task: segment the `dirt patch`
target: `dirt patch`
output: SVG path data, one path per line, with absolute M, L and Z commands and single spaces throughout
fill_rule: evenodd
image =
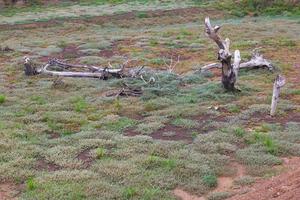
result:
M 87 149 L 78 154 L 77 159 L 81 160 L 83 163 L 83 167 L 85 168 L 89 168 L 92 164 L 94 160 L 95 159 L 91 156 L 90 151 L 91 153 L 91 149 Z
M 61 135 L 59 133 L 52 131 L 47 130 L 44 132 L 48 135 L 48 139 L 56 139 L 60 137 Z
M 178 141 L 182 140 L 191 143 L 193 140 L 192 134 L 193 130 L 185 128 L 175 126 L 171 125 L 167 125 L 163 128 L 158 130 L 150 135 L 153 139 L 168 140 Z M 173 133 L 175 134 L 169 135 L 165 134 L 168 133 Z
M 91 17 L 79 18 L 55 19 L 44 22 L 45 21 L 23 24 L 13 24 L 15 25 L 4 24 L 0 25 L 1 30 L 31 29 L 38 28 L 44 28 L 56 26 L 59 26 L 66 22 L 79 23 L 91 23 L 95 24 L 102 25 L 106 23 L 113 23 L 119 21 L 138 19 L 140 19 L 135 10 L 127 13 L 99 16 Z M 202 15 L 219 16 L 223 16 L 223 12 L 213 9 L 206 9 L 194 7 L 188 8 L 182 8 L 170 10 L 163 10 L 147 11 L 143 12 L 147 15 L 147 18 L 150 18 L 168 16 L 173 17 L 174 15 L 178 19 L 179 16 L 188 16 L 201 14 Z
M 63 48 L 62 52 L 58 53 L 55 53 L 49 56 L 44 56 L 39 59 L 42 62 L 48 62 L 50 58 L 51 59 L 55 58 L 58 59 L 67 59 L 78 58 L 84 56 L 84 53 L 80 52 L 78 47 L 76 45 L 72 44 Z M 76 64 L 75 62 L 74 64 Z
M 101 50 L 99 53 L 100 58 L 101 57 L 108 58 L 114 57 L 113 56 L 117 54 L 112 50 Z
M 17 189 L 15 185 L 10 183 L 0 183 L 0 200 L 15 200 L 17 195 L 18 194 Z
M 193 130 L 185 128 L 173 126 L 169 124 L 155 132 L 150 134 L 149 137 L 150 135 L 153 139 L 162 140 L 183 141 L 188 143 L 192 143 L 193 139 L 192 134 Z M 134 136 L 141 135 L 140 133 L 135 131 L 135 130 L 130 129 L 124 132 L 126 133 L 123 135 L 132 137 Z
M 61 167 L 60 166 L 53 163 L 48 162 L 44 159 L 42 158 L 38 160 L 35 167 L 38 170 L 42 170 L 51 172 L 52 171 L 56 171 L 61 169 Z
M 300 157 L 294 157 L 292 158 L 287 158 L 283 159 L 284 161 L 284 166 L 287 170 L 287 172 L 275 177 L 266 180 L 262 180 L 258 182 L 251 187 L 247 193 L 243 194 L 238 194 L 231 198 L 228 199 L 233 200 L 251 200 L 255 199 L 264 200 L 274 199 L 279 200 L 298 200 L 300 196 Z
M 249 121 L 249 124 L 257 123 L 261 124 L 262 122 L 269 123 L 278 123 L 284 126 L 289 122 L 299 122 L 300 124 L 300 113 L 291 111 L 288 115 L 272 117 L 269 115 L 264 114 L 260 113 L 254 113 L 251 117 Z
M 218 183 L 217 188 L 212 192 L 222 192 L 231 190 L 233 186 L 234 179 L 240 178 L 244 176 L 245 176 L 246 172 L 245 167 L 242 165 L 236 162 L 234 162 L 230 165 L 232 165 L 232 168 L 236 169 L 236 173 L 235 176 L 231 177 L 224 177 L 226 176 L 220 177 L 218 179 Z
M 205 198 L 204 197 L 200 197 L 192 195 L 178 188 L 173 191 L 174 195 L 182 200 L 205 200 Z

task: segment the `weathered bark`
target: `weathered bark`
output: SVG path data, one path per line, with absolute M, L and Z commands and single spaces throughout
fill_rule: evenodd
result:
M 76 65 L 68 64 L 58 60 L 54 59 L 50 60 L 47 64 L 40 68 L 39 69 L 35 68 L 28 57 L 25 57 L 25 61 L 24 66 L 25 75 L 31 76 L 33 75 L 42 74 L 54 76 L 71 77 L 76 77 L 97 78 L 106 79 L 110 77 L 115 77 L 120 78 L 126 75 L 124 73 L 125 64 L 122 64 L 120 68 L 116 69 L 105 67 L 88 66 L 84 65 Z M 48 69 L 52 66 L 56 66 L 63 70 L 61 71 L 57 71 Z M 69 70 L 71 69 L 74 71 L 63 71 L 65 70 Z
M 27 57 L 25 57 L 24 69 L 25 75 L 30 76 L 32 76 L 38 74 L 36 67 L 34 66 L 33 65 L 30 61 L 31 60 Z
M 284 77 L 280 75 L 278 75 L 275 80 L 273 88 L 273 93 L 271 107 L 270 115 L 273 116 L 275 116 L 277 104 L 278 104 L 280 92 L 281 88 L 285 85 L 286 81 Z
M 218 56 L 218 60 L 220 60 L 222 67 L 222 82 L 225 89 L 229 91 L 234 91 L 236 90 L 235 85 L 237 78 L 237 71 L 233 68 L 235 67 L 231 64 L 231 60 L 232 56 L 230 52 L 230 41 L 227 37 L 224 41 L 219 37 L 217 33 L 220 29 L 222 27 L 218 26 L 215 26 L 214 29 L 211 25 L 209 17 L 205 18 L 205 25 L 206 29 L 205 30 L 208 37 L 215 41 L 219 48 Z M 240 55 L 239 51 L 237 50 L 235 54 L 236 55 Z M 238 69 L 239 67 L 239 63 L 238 61 L 238 66 L 234 66 Z M 240 60 L 240 56 L 239 59 L 237 60 Z
M 239 69 L 254 68 L 261 68 L 265 67 L 269 69 L 267 70 L 273 71 L 274 69 L 274 68 L 271 62 L 265 59 L 262 55 L 255 51 L 252 56 L 252 57 L 249 61 L 241 63 L 240 64 Z M 222 65 L 218 63 L 214 63 L 206 65 L 202 67 L 201 68 L 201 72 L 202 72 L 215 68 L 222 68 Z

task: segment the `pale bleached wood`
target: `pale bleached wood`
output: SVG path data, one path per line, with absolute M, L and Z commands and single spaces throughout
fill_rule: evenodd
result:
M 241 60 L 240 51 L 238 50 L 236 50 L 234 55 L 233 70 L 233 71 L 235 75 L 236 80 L 237 82 L 239 67 L 240 69 L 240 64 Z
M 47 64 L 42 67 L 37 69 L 38 68 L 33 67 L 33 65 L 29 57 L 24 57 L 25 61 L 24 66 L 25 74 L 28 75 L 33 75 L 42 74 L 54 76 L 73 77 L 99 78 L 107 78 L 107 76 L 120 77 L 124 76 L 123 71 L 125 67 L 125 64 L 129 62 L 127 61 L 121 65 L 121 68 L 113 69 L 115 68 L 101 67 L 94 66 L 80 65 L 76 65 L 65 63 L 56 59 L 51 59 Z M 73 71 L 57 71 L 49 69 L 52 66 L 57 66 L 64 70 L 77 69 Z M 81 71 L 78 70 L 80 69 Z
M 274 83 L 273 87 L 273 91 L 271 107 L 270 115 L 273 116 L 275 116 L 277 106 L 279 99 L 280 92 L 281 88 L 285 85 L 286 81 L 285 77 L 284 77 L 280 75 L 278 75 L 275 80 Z
M 251 60 L 248 60 L 250 61 L 240 63 L 239 69 L 252 68 L 261 68 L 265 67 L 269 69 L 267 70 L 273 71 L 274 69 L 273 64 L 262 56 L 263 55 L 257 54 L 256 54 L 252 56 Z M 201 68 L 201 72 L 202 72 L 213 69 L 214 68 L 222 68 L 222 65 L 219 63 L 213 63 L 211 64 L 206 65 L 202 67 Z

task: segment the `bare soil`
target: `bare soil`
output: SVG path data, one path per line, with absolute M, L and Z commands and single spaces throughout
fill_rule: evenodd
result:
M 91 150 L 89 149 L 87 149 L 78 154 L 77 159 L 81 160 L 83 163 L 83 167 L 85 168 L 89 168 L 92 164 L 94 160 L 90 153 Z
M 284 163 L 283 165 L 284 171 L 282 174 L 266 179 L 258 179 L 256 183 L 251 186 L 243 186 L 239 188 L 234 188 L 233 183 L 234 179 L 242 177 L 246 175 L 245 167 L 238 163 L 233 163 L 233 167 L 237 168 L 237 172 L 234 177 L 218 177 L 218 186 L 211 192 L 229 192 L 235 195 L 226 200 L 268 200 L 272 199 L 281 200 L 298 200 L 300 197 L 300 157 L 293 157 L 291 158 L 283 158 Z M 183 200 L 205 200 L 207 196 L 198 197 L 190 194 L 178 188 L 173 191 L 176 197 Z
M 15 198 L 16 192 L 16 186 L 10 183 L 0 183 L 0 200 L 13 200 L 17 199 Z
M 137 13 L 133 11 L 127 13 L 99 16 L 93 17 L 79 18 L 55 19 L 44 22 L 45 21 L 37 22 L 31 22 L 24 24 L 13 24 L 15 25 L 4 24 L 0 25 L 0 29 L 6 30 L 27 29 L 40 28 L 44 28 L 63 25 L 61 24 L 68 22 L 72 22 L 80 24 L 89 23 L 100 25 L 107 23 L 117 23 L 118 21 L 122 21 L 126 20 L 127 21 L 131 20 L 138 19 Z M 164 10 L 146 11 L 144 12 L 147 18 L 151 18 L 167 16 L 175 16 L 178 22 L 179 16 L 181 16 L 181 18 L 188 17 L 192 15 L 203 14 L 208 14 L 208 12 L 210 16 L 222 16 L 224 12 L 213 9 L 206 9 L 193 7 L 191 8 L 182 8 L 170 10 Z
M 35 167 L 36 167 L 37 170 L 41 170 L 50 171 L 50 172 L 52 171 L 56 171 L 62 168 L 60 166 L 53 163 L 50 163 L 46 161 L 47 160 L 41 158 L 41 159 L 38 160 Z
M 287 171 L 278 176 L 270 178 L 266 180 L 261 180 L 252 186 L 247 193 L 243 194 L 238 194 L 228 199 L 231 200 L 254 200 L 252 199 L 267 200 L 273 199 L 280 200 L 298 200 L 300 197 L 300 157 L 295 157 L 293 158 L 287 158 L 283 159 L 284 161 L 284 166 L 287 170 Z

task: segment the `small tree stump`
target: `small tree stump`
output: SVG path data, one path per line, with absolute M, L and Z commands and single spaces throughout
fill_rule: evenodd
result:
M 279 99 L 280 92 L 281 88 L 285 85 L 286 81 L 285 77 L 284 77 L 280 75 L 278 75 L 275 80 L 273 88 L 273 92 L 271 108 L 270 114 L 272 117 L 275 116 L 276 109 Z

